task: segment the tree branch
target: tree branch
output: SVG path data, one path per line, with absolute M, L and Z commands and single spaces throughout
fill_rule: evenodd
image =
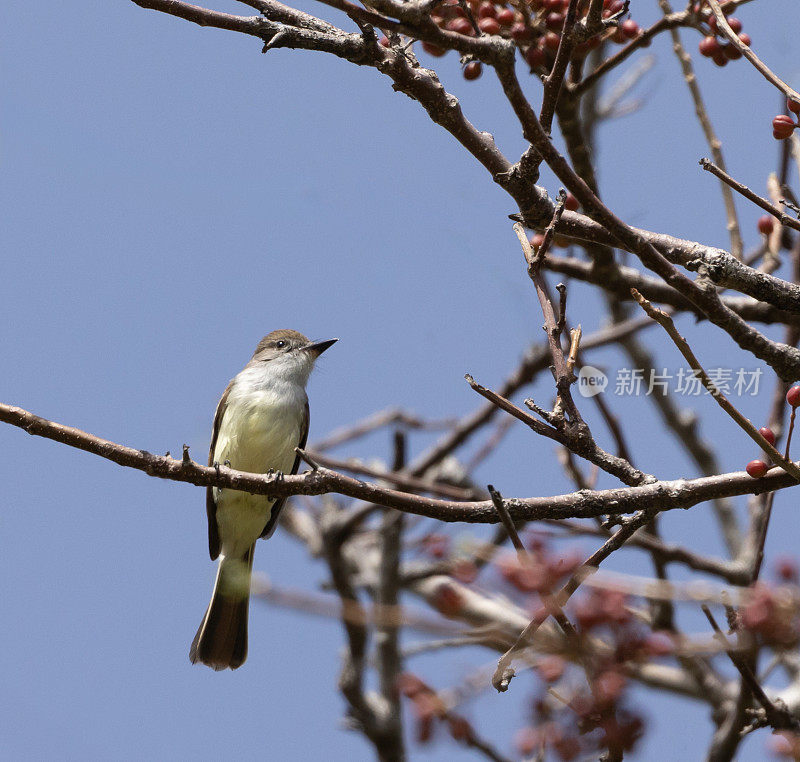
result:
M 450 522 L 498 523 L 498 516 L 491 500 L 464 502 L 448 501 L 406 494 L 354 479 L 324 468 L 313 470 L 301 475 L 261 475 L 237 471 L 223 466 L 205 466 L 120 445 L 76 429 L 41 418 L 20 408 L 0 403 L 0 420 L 23 429 L 29 433 L 54 440 L 159 478 L 280 497 L 300 494 L 317 495 L 333 492 L 411 513 Z M 551 497 L 507 498 L 505 504 L 515 521 L 530 521 L 543 519 L 586 518 L 608 515 L 618 516 L 642 510 L 664 511 L 690 507 L 714 498 L 773 491 L 797 485 L 795 479 L 780 468 L 772 468 L 762 479 L 753 479 L 743 471 L 690 480 L 658 481 L 633 487 L 588 492 L 584 491 Z

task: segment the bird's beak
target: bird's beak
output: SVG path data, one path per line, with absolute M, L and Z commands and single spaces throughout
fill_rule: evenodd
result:
M 337 337 L 332 339 L 310 343 L 303 348 L 306 351 L 311 353 L 316 357 L 333 345 L 334 343 L 338 341 Z

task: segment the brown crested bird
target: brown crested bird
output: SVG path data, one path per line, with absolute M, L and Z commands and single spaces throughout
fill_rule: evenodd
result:
M 338 339 L 312 342 L 295 330 L 275 330 L 263 338 L 246 366 L 228 385 L 216 409 L 208 465 L 225 464 L 236 470 L 258 473 L 275 472 L 296 474 L 300 460 L 295 448 L 305 447 L 309 426 L 309 406 L 305 388 L 316 359 Z M 220 559 L 211 601 L 190 648 L 191 663 L 201 662 L 216 670 L 239 668 L 247 656 L 249 594 L 255 541 L 272 535 L 285 500 L 223 488 L 208 487 L 207 494 L 209 549 L 212 560 Z

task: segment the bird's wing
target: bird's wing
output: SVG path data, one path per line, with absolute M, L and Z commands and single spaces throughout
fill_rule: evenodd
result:
M 286 497 L 276 500 L 272 507 L 269 519 L 260 537 L 266 539 L 272 536 L 277 526 L 277 521 L 286 501 Z M 309 424 L 310 414 L 308 400 L 306 399 L 300 439 L 298 445 L 298 449 L 304 449 L 306 445 L 309 429 Z M 291 472 L 292 475 L 297 473 L 301 459 L 298 453 L 295 459 Z
M 214 497 L 213 487 L 208 486 L 207 490 L 206 509 L 207 507 L 209 550 L 211 559 L 215 560 L 219 555 L 220 549 L 219 533 L 216 518 L 216 501 Z M 223 394 L 216 409 L 210 446 L 208 462 L 209 467 L 214 465 L 214 453 L 221 424 L 227 404 L 228 397 L 233 384 L 233 379 L 228 385 Z

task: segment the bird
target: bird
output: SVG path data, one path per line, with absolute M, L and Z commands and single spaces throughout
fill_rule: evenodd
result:
M 301 457 L 296 450 L 305 448 L 309 427 L 309 408 L 306 386 L 315 362 L 337 339 L 313 342 L 296 330 L 274 330 L 262 338 L 246 366 L 230 381 L 216 408 L 209 454 L 209 466 L 229 465 L 233 469 L 256 473 L 296 474 Z M 216 671 L 241 667 L 247 657 L 249 593 L 256 539 L 271 537 L 285 500 L 214 486 L 207 488 L 206 502 L 210 557 L 219 562 L 211 600 L 190 648 L 190 662 L 206 664 Z

